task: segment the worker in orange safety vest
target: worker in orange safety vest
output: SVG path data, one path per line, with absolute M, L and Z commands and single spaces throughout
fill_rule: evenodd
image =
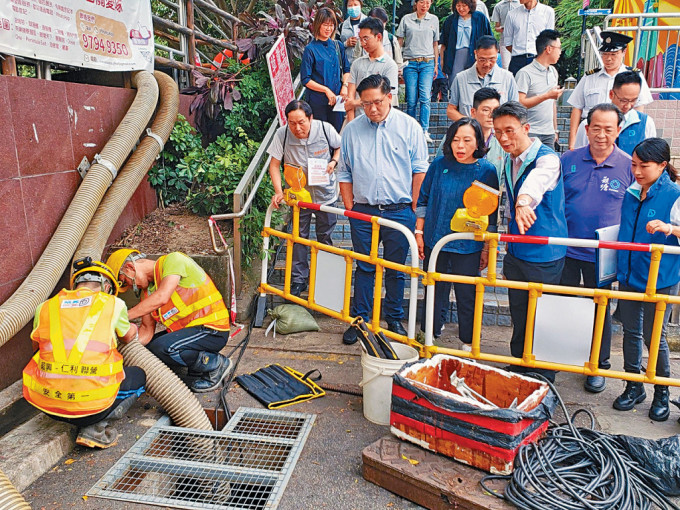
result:
M 179 375 L 194 392 L 206 392 L 217 388 L 232 371 L 233 365 L 230 359 L 218 352 L 225 347 L 229 337 L 229 312 L 220 293 L 209 276 L 193 259 L 179 252 L 175 252 L 162 256 L 156 261 L 147 258 L 136 249 L 119 249 L 110 255 L 107 262 L 118 279 L 122 293 L 131 288 L 142 298 L 140 303 L 129 310 L 130 320 L 142 317 L 138 340 Z M 157 322 L 165 326 L 165 331 L 154 334 Z
M 137 337 L 137 327 L 129 322 L 125 303 L 117 297 L 118 287 L 116 278 L 106 265 L 88 257 L 74 262 L 71 290 L 63 289 L 55 296 L 37 307 L 31 337 L 38 345 L 39 349 L 23 371 L 23 395 L 28 402 L 55 419 L 73 424 L 80 428 L 76 442 L 83 446 L 107 448 L 116 444 L 119 433 L 109 423 L 124 416 L 144 389 L 146 379 L 144 371 L 138 367 L 123 367 L 123 358 L 117 350 L 117 337 L 125 344 Z

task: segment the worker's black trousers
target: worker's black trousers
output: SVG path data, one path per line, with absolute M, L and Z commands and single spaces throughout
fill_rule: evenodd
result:
M 184 328 L 170 333 L 165 331 L 155 334 L 147 348 L 167 365 L 171 368 L 184 367 L 191 367 L 195 363 L 199 353 L 203 351 L 217 353 L 226 346 L 229 336 L 229 331 L 219 331 L 201 326 Z

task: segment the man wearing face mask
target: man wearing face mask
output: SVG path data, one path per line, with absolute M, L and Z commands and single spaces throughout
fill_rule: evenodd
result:
M 229 312 L 220 293 L 211 279 L 199 265 L 189 257 L 176 251 L 163 256 L 156 261 L 147 258 L 136 249 L 119 249 L 109 256 L 107 264 L 118 278 L 121 293 L 132 288 L 136 295 L 141 293 L 142 301 L 128 311 L 130 320 L 142 317 L 142 322 L 139 331 L 139 341 L 190 384 L 191 391 L 204 392 L 215 390 L 233 368 L 232 360 L 218 353 L 226 344 L 229 337 Z M 166 330 L 155 334 L 156 321 L 165 326 Z

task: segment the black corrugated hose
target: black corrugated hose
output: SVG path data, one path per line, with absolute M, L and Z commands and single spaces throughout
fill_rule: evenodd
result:
M 655 482 L 657 476 L 642 469 L 617 441 L 615 436 L 594 430 L 596 421 L 590 410 L 580 409 L 570 416 L 562 399 L 552 384 L 539 375 L 530 374 L 548 383 L 557 396 L 567 421 L 563 424 L 552 423 L 545 437 L 536 442 L 521 447 L 515 459 L 513 474 L 507 476 L 489 475 L 481 480 L 480 485 L 490 494 L 505 500 L 524 510 L 595 510 L 680 509 L 657 488 Z M 485 484 L 492 480 L 508 480 L 507 485 L 503 494 L 496 493 Z M 590 427 L 575 427 L 574 420 L 578 414 L 585 414 L 591 419 Z

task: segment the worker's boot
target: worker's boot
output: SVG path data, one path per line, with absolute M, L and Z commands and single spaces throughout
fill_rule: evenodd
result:
M 118 434 L 117 430 L 108 424 L 108 420 L 104 420 L 80 429 L 76 441 L 77 444 L 93 448 L 97 447 L 102 449 L 111 447 L 117 444 Z
M 645 391 L 642 383 L 638 382 L 627 381 L 625 391 L 614 401 L 613 406 L 616 409 L 622 411 L 632 410 L 635 405 L 644 401 L 646 397 Z
M 190 387 L 191 391 L 199 393 L 211 391 L 218 387 L 225 377 L 231 373 L 233 364 L 230 359 L 218 353 L 202 351 L 195 362 L 190 368 L 191 372 L 201 373 L 201 377 L 193 382 Z
M 668 418 L 670 413 L 669 404 L 669 390 L 667 386 L 659 385 L 655 385 L 653 400 L 648 414 L 649 418 L 655 421 L 666 421 Z
M 106 416 L 106 419 L 110 421 L 117 420 L 121 419 L 130 409 L 137 400 L 139 396 L 135 394 L 126 398 Z

